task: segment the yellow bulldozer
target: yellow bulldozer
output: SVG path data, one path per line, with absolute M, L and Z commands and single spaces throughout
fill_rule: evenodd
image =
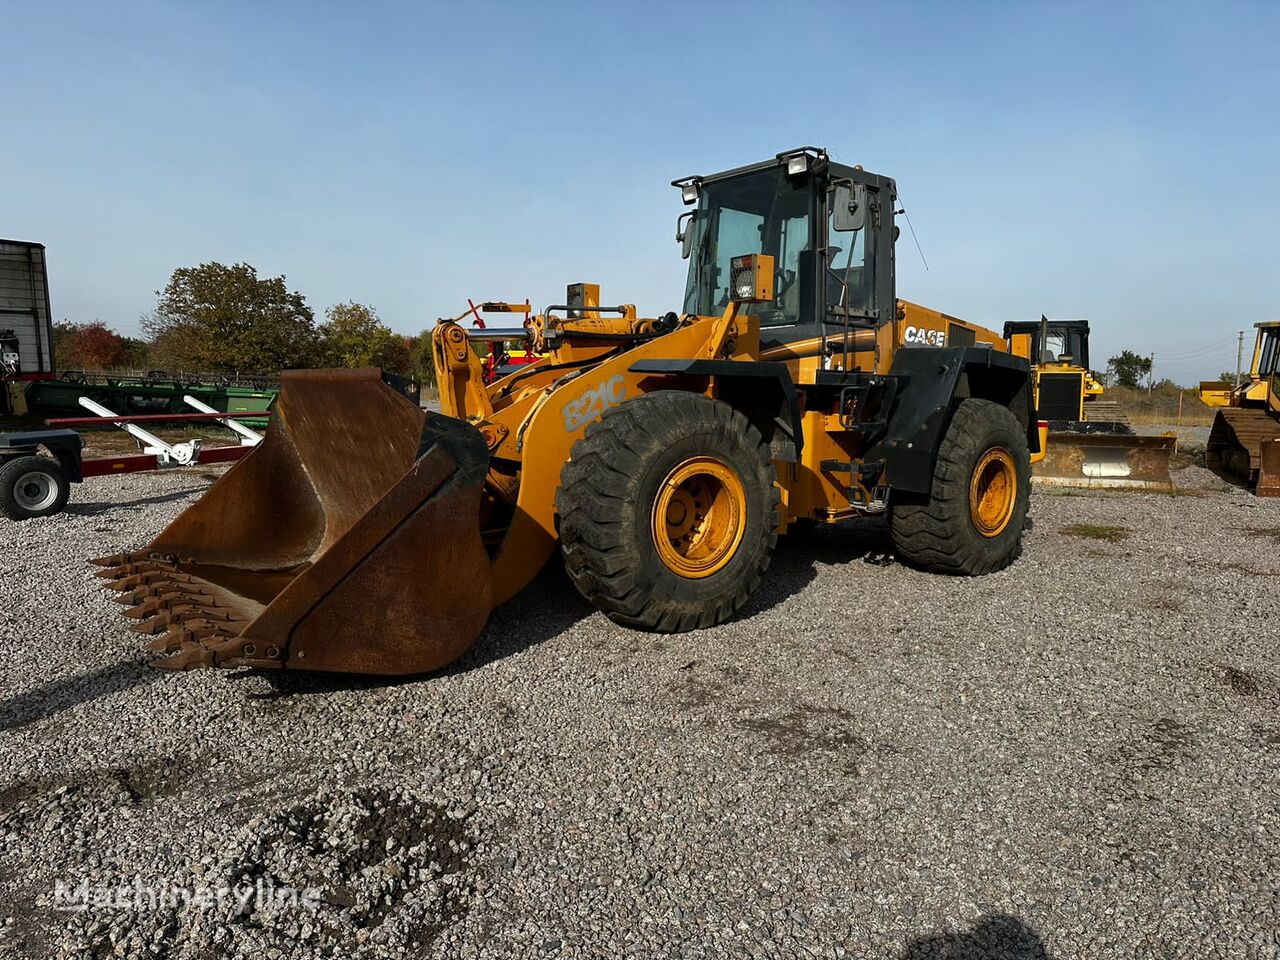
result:
M 384 383 L 377 370 L 286 372 L 265 440 L 145 548 L 96 561 L 165 667 L 240 666 L 396 674 L 430 671 L 451 662 L 472 644 L 493 608 L 517 595 L 559 549 L 568 575 L 585 598 L 620 625 L 671 633 L 719 624 L 740 611 L 766 572 L 778 537 L 799 526 L 887 513 L 897 557 L 927 571 L 974 576 L 1002 569 L 1019 553 L 1028 503 L 1032 458 L 1042 456 L 1044 429 L 1035 416 L 1029 365 L 993 332 L 895 297 L 896 188 L 892 179 L 835 162 L 820 148 L 801 148 L 736 170 L 674 181 L 689 209 L 676 223 L 689 268 L 683 306 L 660 317 L 640 317 L 632 304 L 604 305 L 594 284 L 574 284 L 565 298 L 512 329 L 476 329 L 443 320 L 432 331 L 441 413 L 422 410 Z M 486 384 L 477 345 L 524 340 L 537 360 Z
M 1201 395 L 1207 404 L 1219 407 L 1206 444 L 1206 464 L 1223 477 L 1248 485 L 1259 496 L 1280 496 L 1280 320 L 1256 324 L 1257 334 L 1248 380 L 1222 397 L 1222 383 L 1201 383 Z
M 1037 417 L 1049 421 L 1048 455 L 1034 466 L 1034 480 L 1052 486 L 1137 489 L 1152 492 L 1171 492 L 1174 488 L 1169 469 L 1175 440 L 1173 436 L 1137 437 L 1117 401 L 1104 399 L 1105 389 L 1091 373 L 1089 365 L 1089 321 L 1081 319 L 1050 319 L 1042 315 L 1040 321 L 1007 322 L 1002 330 L 1013 352 L 1031 359 Z

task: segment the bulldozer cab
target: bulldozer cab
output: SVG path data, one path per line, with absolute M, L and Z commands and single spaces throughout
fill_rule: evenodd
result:
M 745 311 L 760 321 L 762 347 L 819 336 L 846 329 L 874 327 L 893 319 L 895 304 L 894 247 L 894 180 L 831 161 L 824 151 L 806 147 L 768 161 L 705 177 L 688 177 L 674 181 L 686 203 L 696 207 L 681 217 L 678 232 L 689 263 L 683 310 L 688 315 L 711 316 L 721 314 L 730 300 L 731 259 L 744 254 L 766 254 L 774 259 L 776 297 L 772 302 L 752 304 Z
M 1258 333 L 1251 370 L 1251 380 L 1263 386 L 1262 390 L 1257 390 L 1257 399 L 1264 400 L 1269 409 L 1275 412 L 1280 412 L 1280 322 L 1270 322 L 1257 325 Z
M 1009 340 L 1016 336 L 1028 337 L 1026 352 L 1032 363 L 1037 366 L 1058 365 L 1081 368 L 1089 371 L 1089 320 L 1049 320 L 1045 322 L 1010 322 L 1005 324 L 1004 337 Z

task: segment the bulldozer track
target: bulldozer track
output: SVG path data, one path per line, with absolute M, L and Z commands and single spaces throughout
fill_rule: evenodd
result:
M 1206 461 L 1209 467 L 1220 475 L 1229 476 L 1257 487 L 1260 495 L 1280 495 L 1280 475 L 1264 461 L 1264 447 L 1268 441 L 1280 441 L 1280 421 L 1264 409 L 1234 407 L 1219 409 L 1206 444 Z
M 1088 422 L 1102 421 L 1130 425 L 1129 420 L 1118 401 L 1110 400 L 1087 400 L 1084 406 L 1084 414 Z

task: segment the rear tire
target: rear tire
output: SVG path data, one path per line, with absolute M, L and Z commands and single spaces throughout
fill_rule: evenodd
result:
M 65 507 L 69 492 L 69 485 L 59 462 L 49 457 L 41 456 L 22 456 L 9 461 L 0 468 L 0 511 L 11 520 L 18 521 L 57 514 Z
M 939 449 L 929 500 L 922 503 L 894 503 L 891 508 L 892 536 L 897 556 L 911 564 L 932 572 L 960 575 L 982 575 L 1004 568 L 1019 555 L 1030 494 L 1030 455 L 1025 431 L 1008 408 L 990 401 L 966 398 L 957 407 Z
M 556 497 L 565 570 L 584 597 L 618 624 L 646 630 L 675 633 L 720 624 L 742 608 L 768 568 L 777 539 L 780 496 L 766 443 L 744 415 L 722 402 L 682 391 L 661 391 L 636 398 L 606 411 L 574 446 Z

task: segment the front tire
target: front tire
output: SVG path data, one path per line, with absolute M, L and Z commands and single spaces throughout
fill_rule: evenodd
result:
M 64 507 L 69 495 L 69 486 L 59 461 L 43 456 L 22 456 L 9 461 L 0 468 L 0 511 L 11 520 L 20 521 L 59 513 Z
M 1008 408 L 988 400 L 965 399 L 957 406 L 938 452 L 929 500 L 922 502 L 893 503 L 891 513 L 892 536 L 897 556 L 911 564 L 932 572 L 960 575 L 982 575 L 1004 568 L 1018 556 L 1029 502 L 1031 477 L 1030 455 L 1025 431 Z
M 661 632 L 679 632 L 721 624 L 742 608 L 768 568 L 777 538 L 780 496 L 766 443 L 744 415 L 723 402 L 683 391 L 662 391 L 637 397 L 605 412 L 574 446 L 557 494 L 561 544 L 567 573 L 584 597 L 618 624 Z

